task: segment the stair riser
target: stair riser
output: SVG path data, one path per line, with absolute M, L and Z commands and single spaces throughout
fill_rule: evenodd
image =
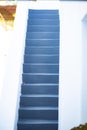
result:
M 52 25 L 58 25 L 59 20 L 57 19 L 53 20 L 45 19 L 30 19 L 27 21 L 28 25 L 28 26 L 33 25 L 44 25 L 46 26 L 49 25 L 47 26 Z
M 58 32 L 59 30 L 60 29 L 56 26 L 50 27 L 52 26 L 28 26 L 27 29 L 28 32 Z
M 52 54 L 50 55 L 54 54 L 58 54 L 59 48 L 60 47 L 51 47 L 53 48 L 48 47 L 42 48 L 44 47 L 40 48 L 42 47 L 26 47 L 25 50 L 25 54 Z
M 59 19 L 59 16 L 55 14 L 42 14 L 44 15 L 40 14 L 31 14 L 33 15 L 28 15 L 29 17 L 29 19 L 38 19 L 36 18 L 45 19 L 51 19 L 51 20 L 55 19 Z
M 29 56 L 25 55 L 24 58 L 24 63 L 41 63 L 45 64 L 50 63 L 54 63 L 58 64 L 59 62 L 59 57 L 57 56 L 40 56 L 42 55 L 38 56 L 34 55 L 35 56 L 27 55 Z
M 58 130 L 58 124 L 18 124 L 18 130 Z
M 24 94 L 49 94 L 47 95 L 54 94 L 58 94 L 58 85 L 47 85 L 49 86 L 45 85 L 37 85 L 39 86 L 35 85 L 37 86 L 31 85 L 24 85 L 23 87 L 22 85 L 21 93 Z
M 54 47 L 59 45 L 59 40 L 58 39 L 54 40 L 56 39 L 52 39 L 50 40 L 51 39 L 48 40 L 44 39 L 46 40 L 41 39 L 43 40 L 39 39 L 40 40 L 36 39 L 26 39 L 26 45 L 29 46 L 53 46 Z
M 57 75 L 32 75 L 28 74 L 27 76 L 27 74 L 23 74 L 23 83 L 56 83 L 57 85 L 59 76 Z
M 57 14 L 57 16 L 59 12 L 57 11 L 59 10 L 29 10 L 29 13 L 30 15 L 35 14 L 42 14 L 40 15 L 47 14 Z
M 33 106 L 31 107 L 40 106 L 47 106 L 52 107 L 50 106 L 54 107 L 52 106 L 58 106 L 58 98 L 54 97 L 21 97 L 20 104 L 20 106 L 24 106 L 22 107 L 27 106 Z
M 40 120 L 58 120 L 58 110 L 19 110 L 19 119 L 24 119 L 37 120 L 35 119 Z
M 30 65 L 24 64 L 23 67 L 23 72 L 26 73 L 59 73 L 59 66 L 57 65 Z
M 59 37 L 58 32 L 54 32 L 50 33 L 51 32 L 47 33 L 49 32 L 44 33 L 46 32 L 42 33 L 44 32 L 31 32 L 33 33 L 27 32 L 26 37 L 28 39 L 58 39 Z

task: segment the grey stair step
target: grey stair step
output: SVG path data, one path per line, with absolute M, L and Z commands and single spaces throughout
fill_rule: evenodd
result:
M 58 112 L 58 107 L 43 107 L 45 106 L 41 107 L 36 107 L 38 106 L 34 107 L 20 107 L 19 111 L 20 110 L 34 110 L 32 111 L 37 110 L 57 110 Z
M 26 37 L 26 38 L 31 39 L 59 39 L 59 37 L 58 32 L 27 32 Z
M 58 14 L 42 14 L 44 15 L 40 14 L 31 14 L 33 15 L 29 14 L 28 13 L 29 19 L 35 19 L 39 18 L 40 19 L 52 19 L 50 20 L 55 19 L 59 19 L 59 18 Z
M 58 124 L 57 120 L 53 121 L 55 120 L 52 121 L 48 120 L 19 120 L 18 125 L 18 130 L 58 130 Z
M 57 26 L 49 26 L 35 25 L 29 25 L 27 28 L 27 32 L 58 32 L 59 31 L 59 27 Z
M 59 81 L 58 82 L 59 75 L 57 74 L 58 75 L 54 74 L 50 75 L 49 73 L 49 75 L 45 74 L 35 74 L 37 75 L 33 74 L 23 74 L 22 79 L 24 83 L 58 83 Z
M 46 96 L 41 97 L 43 96 L 35 96 L 37 97 L 33 96 L 31 97 L 27 95 L 28 96 L 24 95 L 21 95 L 20 104 L 21 107 L 25 107 L 30 106 L 34 107 L 39 106 L 39 107 L 42 106 L 57 107 L 58 105 L 58 95 L 56 96 L 48 96 L 50 95 Z
M 58 95 L 53 94 L 55 95 L 50 94 L 52 95 L 44 94 L 39 94 L 41 95 L 34 94 L 30 94 L 28 95 L 22 95 L 22 97 L 29 97 L 27 98 L 31 97 L 30 98 L 34 97 L 39 98 L 37 97 L 48 98 L 46 97 L 51 98 L 49 97 L 53 98 L 51 97 L 55 98 L 58 98 Z
M 23 73 L 59 73 L 59 65 L 47 65 L 46 64 L 44 65 L 45 64 L 41 65 L 32 64 L 34 65 L 30 64 L 31 65 L 27 64 L 23 64 Z
M 58 94 L 58 84 L 24 84 L 26 85 L 22 85 L 21 92 L 23 94 Z
M 59 24 L 58 23 L 59 23 L 59 19 L 39 19 L 39 18 L 38 19 L 29 19 L 27 22 L 28 22 L 28 26 L 30 26 L 30 25 L 44 25 L 44 26 L 48 26 L 49 27 L 49 25 L 52 25 L 53 27 L 55 27 L 55 25 L 57 25 L 59 29 Z M 51 26 L 50 26 L 51 27 Z
M 25 54 L 52 54 L 50 55 L 54 54 L 58 54 L 59 48 L 60 47 L 55 46 L 57 47 L 48 47 L 50 46 L 46 47 L 35 47 L 37 46 L 32 47 L 26 46 L 25 49 Z
M 22 124 L 22 123 L 25 124 L 58 124 L 58 121 L 56 120 L 19 120 L 19 123 Z
M 31 14 L 58 14 L 60 12 L 57 10 L 32 10 L 30 9 L 28 13 Z
M 53 95 L 43 94 L 39 95 L 35 94 L 31 94 L 29 95 L 22 95 L 22 97 L 53 97 L 54 98 L 59 96 L 57 95 Z
M 22 108 L 20 109 L 19 110 L 19 119 L 34 119 L 41 120 L 39 119 L 44 120 L 58 120 L 58 109 L 47 109 L 49 110 L 42 108 L 44 109 L 38 109 L 40 108 L 36 109 L 31 108 L 33 109 L 27 109 L 29 108 L 25 109 L 27 108 Z
M 26 45 L 29 46 L 58 46 L 59 44 L 59 39 L 28 39 L 27 37 L 26 41 Z
M 25 55 L 24 58 L 24 63 L 59 63 L 59 56 L 51 55 Z

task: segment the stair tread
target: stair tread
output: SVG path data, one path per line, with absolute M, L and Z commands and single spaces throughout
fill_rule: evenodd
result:
M 51 84 L 47 83 L 49 84 L 44 83 L 40 84 L 41 83 L 35 83 L 31 84 L 29 83 L 25 84 L 27 83 L 22 83 L 23 86 L 29 86 L 27 85 L 36 86 L 49 86 L 58 85 L 60 84 L 53 83 L 55 84 Z
M 60 75 L 57 73 L 22 73 L 25 75 Z
M 35 21 L 33 20 L 40 22 L 38 21 L 43 21 L 41 22 L 46 21 L 54 21 L 52 22 L 56 21 L 59 22 L 59 19 L 42 19 L 38 18 L 32 19 L 33 18 L 29 19 L 28 18 L 28 22 L 30 20 L 31 21 Z M 51 13 L 51 15 L 52 15 L 52 14 Z M 55 25 L 55 24 L 54 23 L 54 25 Z
M 59 38 L 54 38 L 56 39 L 52 38 L 28 38 L 27 36 L 26 41 L 27 39 L 32 40 L 36 40 L 34 41 L 39 40 L 59 40 Z
M 45 27 L 59 27 L 59 25 L 28 25 L 31 26 L 35 26 L 42 27 L 40 26 Z
M 30 15 L 30 19 L 36 20 L 37 19 L 49 20 L 50 18 L 50 20 L 55 19 L 55 20 L 59 18 L 58 17 L 56 18 L 57 15 L 43 15 L 45 17 L 42 17 L 42 15 L 34 15 Z M 49 18 L 48 19 L 48 17 L 49 17 Z
M 49 25 L 46 24 L 46 26 L 44 23 L 40 23 L 40 26 L 39 23 L 35 24 L 32 24 L 27 26 L 27 32 L 57 32 L 57 34 L 60 30 L 59 31 L 59 26 L 54 26 L 52 23 L 53 26 L 51 27 L 50 25 L 52 24 Z M 55 24 L 57 25 L 57 23 Z
M 31 33 L 36 34 L 34 33 L 41 34 L 39 33 L 44 34 L 46 34 L 44 33 L 49 34 L 59 34 L 60 30 L 59 31 L 59 26 L 55 25 L 49 26 L 51 25 L 46 26 L 48 25 L 41 25 L 35 24 L 37 25 L 33 24 L 28 26 L 27 27 L 27 33 L 30 34 L 30 33 L 33 34 Z M 56 35 L 56 36 L 57 36 L 58 35 Z
M 40 48 L 44 49 L 45 48 L 49 48 L 47 49 L 52 48 L 59 48 L 59 46 L 27 46 L 26 44 L 26 48 L 38 48 L 36 49 Z
M 56 22 L 58 26 L 58 23 L 59 19 L 41 19 L 37 18 L 35 19 L 28 19 L 28 23 L 29 21 L 31 25 L 33 21 L 33 24 L 35 22 L 42 23 L 40 22 L 45 22 L 45 24 L 50 22 L 53 22 L 53 26 L 55 22 Z M 49 25 L 50 24 L 48 24 L 48 25 Z
M 49 56 L 47 57 L 54 56 L 58 56 L 58 54 L 25 54 L 25 56 L 38 56 L 42 57 L 47 56 L 45 57 Z
M 58 18 L 58 14 L 46 13 L 45 14 L 43 13 L 39 14 L 41 13 L 31 13 L 33 14 L 29 14 L 29 16 L 37 16 L 35 15 L 42 16 L 47 16 L 45 15 L 50 16 L 57 16 Z M 35 19 L 36 19 L 36 18 L 35 17 Z
M 35 39 L 58 39 L 59 37 L 58 33 L 60 32 L 27 32 L 26 38 Z
M 30 55 L 38 55 L 36 56 L 41 55 L 41 56 L 46 55 L 47 56 L 52 55 L 56 55 L 54 56 L 58 55 L 58 52 L 59 48 L 58 47 L 56 48 L 48 48 L 50 47 L 46 48 L 41 47 L 41 48 L 37 46 L 38 47 L 32 48 L 34 47 L 29 47 L 29 46 L 25 48 L 25 54 Z
M 36 94 L 38 95 L 34 94 L 29 95 L 31 94 L 27 95 L 29 94 L 25 95 L 21 95 L 21 97 L 49 97 L 58 98 L 58 95 L 53 95 L 47 94 L 49 95 L 45 94 L 44 95 L 42 94 L 38 94 L 40 95 Z
M 28 34 L 29 33 L 33 32 L 31 33 L 35 32 L 33 33 L 37 32 L 35 33 L 39 32 L 37 33 L 42 33 L 46 32 L 49 33 L 50 32 L 59 33 L 59 30 L 56 26 L 54 27 L 41 26 L 40 27 L 34 26 L 30 27 L 32 26 L 28 26 L 27 29 Z
M 31 40 L 36 41 L 40 40 L 38 41 L 44 41 L 42 40 L 46 41 L 44 40 L 49 41 L 53 41 L 60 40 L 58 38 L 54 39 L 50 38 L 51 39 L 47 38 L 42 39 L 44 38 L 38 39 L 32 39 L 28 38 L 25 40 Z
M 57 63 L 48 63 L 50 64 L 46 63 L 24 63 L 24 65 L 60 65 Z
M 28 34 L 41 34 L 39 35 L 43 34 L 41 35 L 45 34 L 49 34 L 47 33 L 51 34 L 55 33 L 56 34 L 57 33 L 58 35 L 59 31 L 51 31 L 53 32 L 49 31 L 51 32 L 47 31 L 43 31 L 45 32 L 39 31 L 32 31 L 34 32 L 27 31 Z
M 33 14 L 31 13 L 38 13 L 36 14 L 41 13 L 41 14 L 44 13 L 49 13 L 56 14 L 54 13 L 58 14 L 60 12 L 57 10 L 50 10 L 52 9 L 46 10 L 42 9 L 40 10 L 32 9 L 34 10 L 30 9 L 29 12 L 29 13 Z
M 49 46 L 55 46 L 58 45 L 59 39 L 59 38 L 54 39 L 50 38 L 51 39 L 46 38 L 42 39 L 38 38 L 40 39 L 31 39 L 27 37 L 26 40 L 27 44 L 26 42 L 27 47 L 28 45 L 28 42 L 32 44 L 29 44 L 29 45 L 33 45 L 44 46 L 48 46 L 49 43 Z M 39 41 L 39 45 L 38 44 Z M 57 45 L 55 45 L 55 44 L 56 44 Z
M 30 19 L 39 19 L 37 18 L 42 19 L 58 19 L 59 18 L 58 14 L 34 14 L 30 15 L 31 14 L 28 15 Z
M 20 107 L 20 110 L 58 110 L 58 107 L 44 107 L 46 106 L 42 107 L 36 107 L 38 106 L 34 107 Z
M 20 119 L 18 122 L 18 123 L 23 124 L 58 124 L 58 121 L 56 120 L 28 120 L 22 119 L 24 120 Z

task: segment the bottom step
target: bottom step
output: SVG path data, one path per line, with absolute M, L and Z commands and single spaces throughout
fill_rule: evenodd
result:
M 52 121 L 51 119 L 51 121 L 47 120 L 22 120 L 21 122 L 21 119 L 18 123 L 18 130 L 58 130 L 58 122 L 55 120 Z

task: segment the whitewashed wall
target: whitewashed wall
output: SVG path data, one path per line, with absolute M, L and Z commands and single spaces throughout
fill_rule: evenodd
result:
M 17 15 L 16 15 L 14 31 L 10 34 L 11 38 L 6 38 L 11 40 L 5 41 L 5 44 L 10 44 L 6 47 L 10 49 L 8 49 L 8 55 L 6 64 L 4 65 L 4 61 L 3 63 L 4 67 L 2 68 L 5 69 L 3 83 L 2 92 L 1 90 L 0 111 L 0 130 L 16 130 L 16 127 L 14 128 L 17 118 L 14 117 L 17 116 L 17 108 L 19 96 L 18 92 L 20 91 L 22 69 L 23 57 L 24 48 L 25 34 L 26 28 L 27 10 L 25 6 L 18 4 L 17 9 Z M 5 40 L 4 33 L 3 35 L 3 36 Z M 1 76 L 1 72 L 0 74 Z M 6 35 L 7 37 L 7 34 Z
M 87 106 L 87 14 L 86 14 L 83 19 L 82 26 L 82 69 L 83 67 L 82 72 L 82 76 L 83 74 L 82 81 L 82 116 L 81 114 L 82 118 L 82 122 L 85 123 L 87 122 L 87 108 L 86 110 Z
M 71 130 L 69 129 L 80 124 L 81 122 L 82 124 L 82 119 L 81 115 L 82 111 L 82 106 L 81 102 L 82 98 L 82 93 L 81 91 L 83 86 L 82 85 L 82 63 L 82 48 L 83 44 L 82 37 L 82 20 L 84 16 L 87 11 L 87 2 L 61 2 L 60 13 L 60 53 L 60 109 L 59 115 L 60 113 L 60 130 Z M 86 85 L 87 87 L 87 82 Z
M 83 117 L 82 100 L 82 71 L 83 71 L 82 64 L 82 45 L 83 47 L 82 41 L 83 43 L 82 34 L 82 20 L 85 15 L 87 11 L 87 3 L 85 2 L 61 2 L 59 5 L 59 2 L 48 1 L 44 1 L 30 2 L 26 2 L 26 3 L 22 1 L 23 2 L 18 2 L 17 13 L 16 19 L 15 22 L 15 29 L 12 35 L 13 35 L 12 40 L 9 45 L 10 46 L 6 64 L 5 63 L 5 67 L 6 73 L 3 68 L 5 77 L 1 79 L 0 84 L 1 82 L 2 86 L 0 89 L 1 90 L 0 101 L 0 118 L 1 116 L 0 120 L 0 130 L 16 130 L 17 116 L 18 101 L 18 97 L 21 96 L 17 93 L 20 91 L 21 79 L 22 68 L 23 58 L 24 46 L 26 27 L 27 14 L 28 8 L 33 9 L 60 9 L 60 82 L 59 109 L 59 130 L 68 130 L 76 125 L 77 125 L 82 122 L 83 122 L 82 117 Z M 2 73 L 0 73 L 1 78 L 2 77 Z

